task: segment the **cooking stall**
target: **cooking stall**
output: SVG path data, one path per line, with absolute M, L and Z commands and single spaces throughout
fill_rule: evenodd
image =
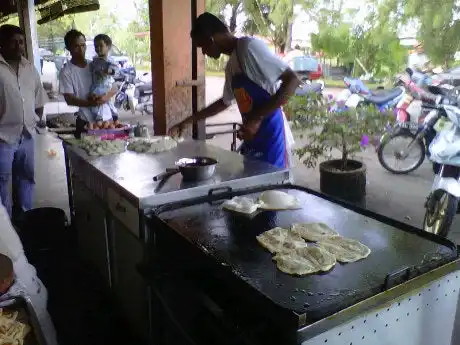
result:
M 331 200 L 309 189 L 288 184 L 232 190 L 153 208 L 147 212 L 150 260 L 142 265 L 140 271 L 150 287 L 151 344 L 288 344 L 317 345 L 322 344 L 353 345 L 363 344 L 384 345 L 450 345 L 460 288 L 460 269 L 457 248 L 452 242 L 373 213 Z M 330 271 L 298 277 L 286 274 L 278 270 L 271 254 L 258 243 L 256 236 L 275 227 L 289 228 L 293 223 L 305 223 L 322 222 L 334 229 L 342 236 L 352 238 L 369 247 L 371 251 L 368 257 L 358 261 L 344 264 L 338 262 Z M 301 209 L 284 211 L 257 211 L 250 216 L 228 211 L 222 208 L 222 203 L 236 196 L 244 196 L 256 199 L 263 191 L 272 189 L 282 191 L 296 197 L 301 204 Z
M 100 156 L 90 156 L 79 145 L 79 140 L 63 137 L 69 196 L 72 222 L 81 256 L 99 271 L 107 286 L 113 293 L 121 310 L 130 326 L 139 335 L 146 337 L 148 322 L 147 312 L 148 308 L 146 286 L 137 271 L 137 265 L 144 260 L 144 245 L 148 239 L 143 214 L 145 208 L 215 193 L 230 188 L 247 188 L 264 184 L 277 184 L 285 182 L 289 179 L 289 170 L 279 169 L 258 161 L 249 160 L 238 154 L 212 146 L 200 141 L 185 141 L 170 150 L 158 153 L 138 153 L 127 150 L 122 153 Z M 203 181 L 186 182 L 179 173 L 154 182 L 154 177 L 174 167 L 176 161 L 183 157 L 201 156 L 212 158 L 216 160 L 215 172 L 211 178 Z

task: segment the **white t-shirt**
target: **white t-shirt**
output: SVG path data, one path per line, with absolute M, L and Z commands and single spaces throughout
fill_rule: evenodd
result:
M 414 53 L 416 54 L 413 54 L 409 55 L 408 61 L 408 65 L 411 69 L 412 68 L 423 70 L 425 67 L 425 66 L 429 61 L 428 57 L 424 54 Z
M 233 50 L 225 69 L 225 83 L 223 93 L 223 100 L 225 104 L 230 105 L 234 99 L 234 95 L 232 87 L 232 77 L 241 72 L 242 67 L 243 73 L 252 81 L 267 91 L 271 95 L 275 95 L 280 85 L 279 77 L 289 68 L 287 63 L 273 53 L 263 41 L 250 37 L 243 37 L 237 40 L 237 49 Z M 283 112 L 286 143 L 289 150 L 294 146 L 294 139 L 286 118 Z
M 92 82 L 92 76 L 90 68 L 90 63 L 88 60 L 86 67 L 82 68 L 75 65 L 69 61 L 62 68 L 59 75 L 59 92 L 62 94 L 72 94 L 76 97 L 82 99 L 87 99 L 89 95 Z M 80 107 L 78 112 L 79 116 L 88 121 L 94 122 L 94 117 L 90 109 L 86 107 Z M 103 112 L 102 117 L 105 119 L 111 118 L 112 114 L 109 107 L 103 107 Z

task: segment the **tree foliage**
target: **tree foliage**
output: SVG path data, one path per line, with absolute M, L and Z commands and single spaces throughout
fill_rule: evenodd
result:
M 425 52 L 434 64 L 441 64 L 447 67 L 453 60 L 455 54 L 460 48 L 460 23 L 459 19 L 460 9 L 460 5 L 458 1 L 452 0 L 383 0 L 383 5 L 386 9 L 385 17 L 404 24 L 412 20 L 420 25 L 417 34 L 419 40 L 424 46 Z

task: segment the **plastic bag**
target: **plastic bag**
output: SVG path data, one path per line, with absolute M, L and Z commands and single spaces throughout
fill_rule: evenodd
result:
M 449 129 L 442 131 L 436 136 L 432 142 L 429 147 L 430 159 L 436 163 L 449 165 L 460 166 L 460 129 L 454 126 Z

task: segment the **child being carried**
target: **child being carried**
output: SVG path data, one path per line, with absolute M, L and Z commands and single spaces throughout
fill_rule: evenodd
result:
M 94 44 L 97 55 L 90 64 L 90 68 L 92 73 L 92 77 L 93 83 L 91 87 L 90 94 L 93 97 L 105 96 L 112 88 L 115 81 L 113 77 L 118 71 L 118 67 L 108 56 L 112 46 L 112 40 L 108 35 L 100 34 L 94 38 Z M 95 122 L 107 121 L 118 118 L 118 112 L 111 100 L 109 99 L 104 104 L 91 108 L 91 111 L 94 117 Z

